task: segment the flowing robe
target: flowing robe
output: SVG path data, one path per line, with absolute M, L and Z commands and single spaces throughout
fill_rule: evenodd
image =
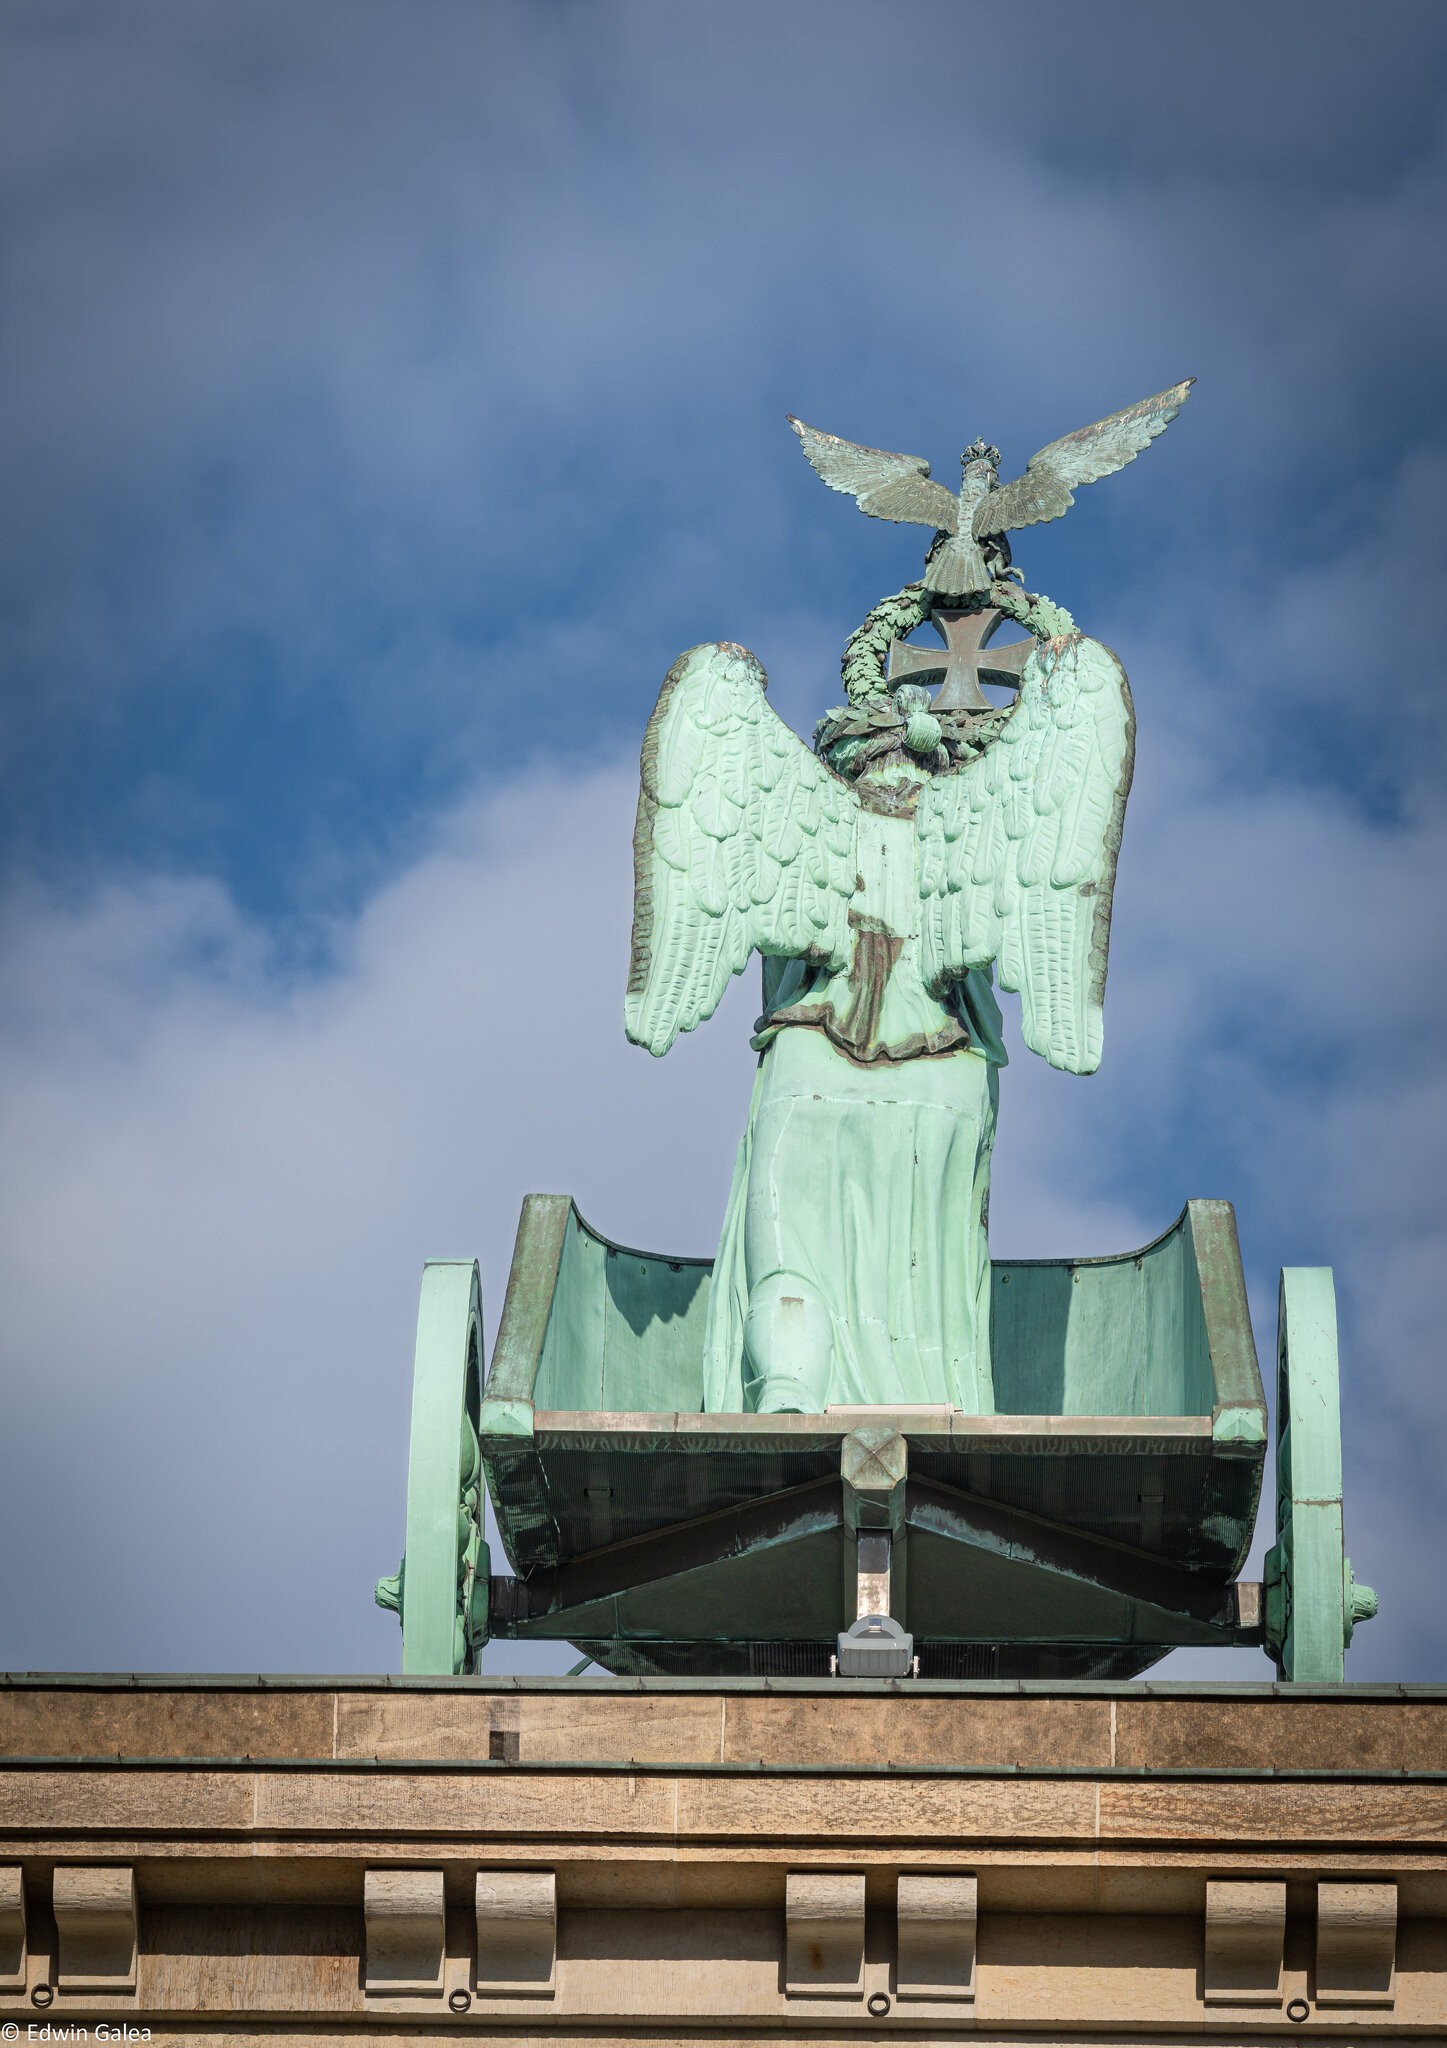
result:
M 994 1412 L 989 1355 L 988 1184 L 1001 1063 L 1000 1014 L 986 975 L 972 972 L 935 999 L 924 986 L 919 967 L 919 851 L 914 819 L 866 810 L 860 821 L 858 885 L 848 914 L 854 943 L 848 969 L 837 974 L 792 960 L 777 974 L 754 1043 L 762 1055 L 714 1267 L 705 1350 L 705 1409 L 822 1412 L 827 1406 L 944 1404 L 973 1413 Z

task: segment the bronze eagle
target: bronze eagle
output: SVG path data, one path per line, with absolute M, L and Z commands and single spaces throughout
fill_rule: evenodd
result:
M 1189 379 L 1049 444 L 1031 457 L 1023 474 L 1002 485 L 999 479 L 1000 450 L 978 439 L 961 455 L 962 481 L 958 496 L 930 477 L 930 464 L 924 459 L 863 446 L 817 430 L 791 414 L 787 416 L 812 467 L 831 488 L 854 496 L 861 510 L 872 517 L 938 528 L 926 565 L 924 585 L 939 596 L 957 598 L 983 592 L 1009 565 L 1008 532 L 1062 516 L 1074 502 L 1073 489 L 1118 471 L 1145 449 L 1179 413 L 1195 380 Z

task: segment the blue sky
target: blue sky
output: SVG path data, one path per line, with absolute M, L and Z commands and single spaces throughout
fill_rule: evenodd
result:
M 621 1042 L 636 745 L 664 668 L 683 646 L 717 636 L 751 645 L 798 729 L 837 699 L 838 650 L 869 604 L 919 571 L 919 535 L 865 520 L 809 474 L 782 416 L 930 457 L 941 477 L 977 432 L 1019 466 L 1042 442 L 1191 373 L 1198 389 L 1162 444 L 1016 548 L 1025 576 L 1121 653 L 1136 689 L 1141 755 L 1123 851 L 1103 1071 L 1078 1083 L 1016 1051 L 996 1150 L 995 1245 L 1017 1256 L 1120 1249 L 1155 1235 L 1193 1193 L 1237 1201 L 1264 1360 L 1280 1263 L 1333 1263 L 1342 1300 L 1350 1549 L 1384 1603 L 1348 1667 L 1358 1677 L 1447 1679 L 1436 1557 L 1447 1537 L 1441 1361 L 1444 715 L 1433 629 L 1441 581 L 1445 14 L 1433 6 L 818 5 L 146 0 L 11 2 L 0 25 L 0 676 L 1 1173 L 0 1530 L 0 1663 L 19 1668 L 388 1669 L 396 1625 L 368 1602 L 400 1546 L 411 1329 L 421 1259 L 475 1252 L 495 1317 L 522 1193 L 560 1186 L 614 1237 L 692 1252 L 712 1247 L 748 1089 L 748 989 L 659 1065 Z M 1266 1675 L 1247 1655 L 1213 1675 Z

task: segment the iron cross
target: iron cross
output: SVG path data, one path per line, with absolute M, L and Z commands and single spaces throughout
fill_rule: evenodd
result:
M 935 711 L 986 710 L 993 708 L 980 689 L 980 678 L 1018 690 L 1023 664 L 1036 643 L 1029 639 L 985 652 L 985 646 L 1005 616 L 995 607 L 978 610 L 935 608 L 928 622 L 937 629 L 948 653 L 942 660 L 931 651 L 896 641 L 890 646 L 887 676 L 892 685 L 906 679 L 925 684 L 943 679 L 934 702 Z

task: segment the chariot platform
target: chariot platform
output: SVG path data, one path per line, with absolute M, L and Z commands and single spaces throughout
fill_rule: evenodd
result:
M 589 1226 L 566 1196 L 533 1195 L 524 1205 L 497 1342 L 484 1379 L 481 1300 L 475 1265 L 440 1261 L 427 1267 L 419 1326 L 405 1569 L 378 1594 L 402 1613 L 407 1670 L 467 1669 L 488 1638 L 565 1641 L 617 1674 L 825 1676 L 840 1666 L 934 1678 L 1126 1678 L 1178 1646 L 1264 1647 L 1287 1678 L 1340 1679 L 1352 1625 L 1373 1607 L 1343 1558 L 1335 1317 L 1328 1270 L 1296 1269 L 1283 1275 L 1278 1367 L 1279 1451 L 1277 1534 L 1264 1583 L 1239 1578 L 1252 1541 L 1268 1454 L 1268 1415 L 1230 1204 L 1195 1200 L 1154 1243 L 1116 1257 L 994 1263 L 991 1348 L 998 1413 L 974 1416 L 945 1408 L 833 1408 L 820 1415 L 704 1412 L 702 1351 L 712 1264 L 617 1246 Z M 484 1478 L 512 1572 L 493 1574 L 478 1523 Z

